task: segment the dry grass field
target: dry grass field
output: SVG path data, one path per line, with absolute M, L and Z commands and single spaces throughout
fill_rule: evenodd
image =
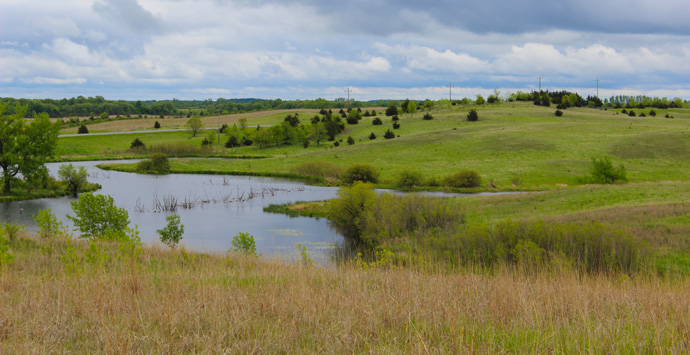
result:
M 682 280 L 615 275 L 585 275 L 570 271 L 546 270 L 532 274 L 506 268 L 489 274 L 467 270 L 449 273 L 427 269 L 381 268 L 362 270 L 351 264 L 324 269 L 236 255 L 209 255 L 147 248 L 134 260 L 121 257 L 116 246 L 102 243 L 90 248 L 84 243 L 47 242 L 22 239 L 10 243 L 16 255 L 14 264 L 0 268 L 0 353 L 13 354 L 52 353 L 158 353 L 241 354 L 264 353 L 483 353 L 566 353 L 687 354 L 690 350 L 690 282 Z

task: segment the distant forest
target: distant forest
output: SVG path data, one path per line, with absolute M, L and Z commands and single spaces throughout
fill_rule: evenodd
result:
M 344 99 L 328 100 L 320 98 L 313 100 L 295 100 L 285 101 L 280 99 L 268 100 L 251 98 L 235 99 L 180 100 L 176 99 L 157 101 L 153 100 L 143 101 L 106 100 L 102 96 L 90 97 L 77 96 L 69 99 L 65 98 L 59 100 L 47 99 L 30 99 L 0 98 L 0 104 L 6 107 L 4 114 L 13 114 L 17 105 L 28 106 L 27 119 L 38 113 L 48 113 L 51 118 L 67 118 L 88 117 L 126 117 L 147 115 L 160 116 L 204 116 L 284 109 L 330 109 L 398 106 L 402 101 L 393 100 L 357 101 Z M 653 108 L 682 108 L 687 107 L 688 102 L 678 98 L 673 99 L 643 96 L 613 96 L 603 100 L 594 96 L 582 97 L 578 94 L 566 91 L 544 91 L 527 93 L 520 91 L 501 95 L 496 90 L 486 101 L 490 104 L 502 101 L 534 101 L 535 105 L 549 106 L 554 103 L 560 109 L 571 107 Z M 481 95 L 477 95 L 477 100 L 464 99 L 451 102 L 447 100 L 439 100 L 454 105 L 458 104 L 465 105 L 470 103 L 483 104 L 485 101 Z M 427 107 L 432 107 L 433 101 L 416 101 Z
M 170 116 L 189 115 L 200 116 L 251 112 L 258 111 L 282 109 L 326 109 L 352 107 L 367 107 L 386 106 L 395 101 L 383 100 L 365 102 L 353 101 L 348 102 L 344 98 L 331 101 L 323 99 L 285 101 L 280 99 L 268 100 L 249 98 L 244 99 L 190 100 L 134 101 L 114 100 L 106 100 L 102 96 L 90 97 L 77 96 L 69 99 L 65 98 L 60 100 L 46 99 L 30 99 L 0 98 L 0 104 L 7 106 L 5 114 L 12 114 L 16 105 L 28 106 L 27 119 L 38 113 L 48 113 L 51 118 L 76 117 L 97 117 L 105 113 L 109 116 L 134 116 L 141 115 Z

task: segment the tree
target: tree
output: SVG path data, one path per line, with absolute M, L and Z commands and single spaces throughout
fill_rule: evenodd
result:
M 309 138 L 317 142 L 317 146 L 320 146 L 320 142 L 326 139 L 327 135 L 327 133 L 326 128 L 325 128 L 323 123 L 319 123 L 312 125 L 310 128 L 310 133 Z
M 82 233 L 81 238 L 94 239 L 105 238 L 112 233 L 120 232 L 125 230 L 129 223 L 129 219 L 127 211 L 114 205 L 114 200 L 110 195 L 105 195 L 85 193 L 80 196 L 79 200 L 71 202 L 72 209 L 76 216 L 66 215 L 73 222 L 76 228 Z
M 84 167 L 75 168 L 72 164 L 68 164 L 64 165 L 61 165 L 58 170 L 58 175 L 61 180 L 67 182 L 67 186 L 66 190 L 70 191 L 76 196 L 77 193 L 87 182 L 88 173 Z
M 475 101 L 477 105 L 481 105 L 485 103 L 485 100 L 482 95 L 478 94 L 476 97 L 476 101 Z
M 384 138 L 387 139 L 391 139 L 395 138 L 395 134 L 389 129 L 384 133 Z
M 354 145 L 355 143 L 355 141 L 353 137 L 352 136 L 348 136 L 348 137 L 347 141 L 348 145 Z
M 626 170 L 622 163 L 618 168 L 614 168 L 612 162 L 606 156 L 601 159 L 592 158 L 592 166 L 590 170 L 592 180 L 597 183 L 608 184 L 612 184 L 616 182 L 627 182 Z
M 391 105 L 386 109 L 385 114 L 387 116 L 393 116 L 398 114 L 398 111 L 397 106 L 393 104 L 394 105 Z
M 159 129 L 161 126 L 159 122 L 157 121 L 155 121 L 154 125 L 154 129 Z
M 85 124 L 81 124 L 78 129 L 78 134 L 87 134 L 90 132 Z
M 415 102 L 413 101 L 408 104 L 407 109 L 408 113 L 410 113 L 413 117 L 416 112 L 417 114 L 417 106 Z
M 375 117 L 372 122 L 373 125 L 382 125 L 383 122 L 382 121 L 379 117 Z
M 194 117 L 189 119 L 186 123 L 189 132 L 190 131 L 192 135 L 192 137 L 195 137 L 199 131 L 203 128 L 203 125 L 201 121 L 198 117 Z
M 156 231 L 160 236 L 160 241 L 172 249 L 175 249 L 178 243 L 182 240 L 182 236 L 184 233 L 184 225 L 180 221 L 180 216 L 176 214 L 166 216 L 167 225 L 163 228 Z
M 130 149 L 133 150 L 137 150 L 141 149 L 141 150 L 145 149 L 145 145 L 139 138 L 135 138 L 132 142 L 130 146 Z
M 4 185 L 3 194 L 11 194 L 11 181 L 20 173 L 25 176 L 33 175 L 37 171 L 43 168 L 48 157 L 52 156 L 55 149 L 60 128 L 60 122 L 52 123 L 46 113 L 36 115 L 31 123 L 27 125 L 24 118 L 29 107 L 18 105 L 14 108 L 14 114 L 4 115 L 7 105 L 0 104 L 0 151 L 0 166 L 3 170 L 2 177 Z

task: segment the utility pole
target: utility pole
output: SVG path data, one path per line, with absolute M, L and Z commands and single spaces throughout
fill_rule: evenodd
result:
M 452 104 L 452 88 L 453 86 L 451 82 L 448 87 L 449 87 L 449 102 L 450 100 Z
M 218 107 L 218 120 L 217 118 L 218 124 L 218 143 L 219 147 L 221 143 L 220 140 L 220 129 L 221 131 L 220 121 L 221 109 L 222 108 Z
M 599 98 L 599 82 L 600 80 L 597 76 L 596 80 L 597 84 L 597 98 Z
M 539 91 L 541 94 L 541 80 L 544 78 L 541 76 L 542 75 L 538 76 L 539 84 Z
M 350 101 L 350 93 L 353 91 L 348 87 L 346 90 L 348 96 L 347 97 L 348 104 Z

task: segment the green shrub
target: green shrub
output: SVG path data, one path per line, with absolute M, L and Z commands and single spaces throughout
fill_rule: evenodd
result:
M 592 165 L 590 169 L 590 176 L 593 183 L 612 184 L 618 182 L 623 182 L 627 181 L 626 171 L 624 166 L 621 163 L 618 168 L 614 168 L 612 163 L 606 156 L 600 159 L 592 158 Z
M 372 132 L 369 136 L 369 137 L 370 140 L 374 140 L 378 137 L 375 135 L 376 134 Z
M 330 220 L 343 230 L 346 235 L 356 239 L 360 236 L 363 225 L 363 215 L 368 204 L 376 198 L 376 195 L 371 184 L 358 181 L 348 188 L 342 188 L 337 192 L 338 198 L 328 201 L 327 212 Z
M 84 185 L 87 184 L 87 180 L 88 174 L 85 167 L 80 167 L 76 168 L 71 164 L 64 164 L 59 167 L 58 172 L 58 177 L 63 181 L 67 183 L 66 190 L 72 192 L 75 196 L 79 190 L 81 190 Z
M 400 124 L 398 122 L 394 122 L 393 125 L 393 129 L 398 129 L 400 128 Z
M 151 160 L 147 159 L 138 162 L 135 168 L 136 172 L 149 172 L 153 170 L 153 166 Z
M 375 117 L 372 122 L 373 125 L 382 125 L 383 123 L 381 119 L 379 117 Z
M 433 116 L 429 113 L 428 112 L 423 115 L 423 120 L 433 120 Z
M 476 110 L 472 109 L 471 109 L 467 115 L 467 121 L 478 121 L 478 114 Z
M 479 187 L 481 184 L 481 178 L 479 174 L 475 171 L 471 170 L 463 170 L 448 176 L 443 179 L 443 185 L 454 188 L 468 188 Z
M 13 241 L 17 239 L 20 233 L 24 230 L 25 226 L 23 225 L 17 225 L 10 223 L 6 222 L 2 224 L 2 232 L 7 236 L 10 241 Z
M 78 134 L 88 134 L 89 132 L 89 131 L 86 125 L 83 124 L 79 126 L 78 130 Z
M 632 117 L 636 117 L 636 115 L 634 111 L 635 110 L 631 110 L 628 112 L 628 116 Z
M 348 145 L 354 145 L 355 143 L 355 141 L 353 137 L 352 136 L 348 136 L 348 137 L 347 141 Z
M 533 270 L 553 269 L 557 267 L 592 273 L 605 272 L 618 272 L 633 273 L 639 271 L 646 257 L 645 247 L 629 234 L 619 231 L 612 231 L 597 223 L 587 224 L 565 224 L 547 223 L 543 221 L 520 222 L 504 221 L 492 226 L 476 226 L 468 227 L 463 231 L 454 235 L 450 243 L 436 243 L 436 250 L 448 248 L 446 255 L 451 255 L 462 265 L 469 266 L 492 267 L 496 265 L 513 265 L 522 269 Z
M 401 187 L 410 187 L 419 186 L 423 184 L 423 177 L 422 173 L 416 170 L 404 170 L 400 172 L 400 173 L 396 181 L 396 186 Z
M 72 209 L 76 216 L 66 215 L 73 222 L 75 226 L 82 234 L 81 238 L 100 239 L 109 239 L 113 232 L 124 231 L 127 227 L 129 223 L 129 219 L 127 211 L 123 208 L 119 208 L 114 205 L 114 201 L 112 197 L 108 195 L 104 195 L 88 193 L 83 193 L 78 200 L 71 202 Z
M 384 138 L 387 139 L 392 139 L 396 137 L 394 133 L 389 129 L 384 133 Z
M 50 209 L 42 209 L 34 216 L 34 220 L 38 228 L 38 234 L 41 238 L 45 239 L 49 239 L 53 238 L 67 235 L 67 229 L 62 222 L 59 222 L 56 217 L 51 211 Z
M 321 178 L 340 178 L 344 170 L 343 168 L 337 165 L 330 162 L 324 161 L 310 161 L 301 164 L 292 169 L 292 172 L 301 175 L 311 176 Z
M 182 240 L 182 236 L 184 233 L 184 226 L 185 225 L 181 224 L 179 215 L 175 214 L 166 216 L 167 225 L 163 228 L 156 231 L 160 235 L 160 239 L 162 243 L 163 243 L 172 249 L 175 249 L 178 243 Z
M 154 125 L 154 129 L 159 129 L 161 126 L 159 122 L 157 121 L 155 121 Z
M 346 169 L 342 176 L 343 181 L 348 184 L 352 184 L 357 181 L 363 182 L 374 183 L 378 182 L 378 178 L 379 174 L 377 170 L 373 166 L 366 164 L 356 164 Z
M 254 237 L 247 233 L 241 232 L 234 236 L 231 243 L 233 247 L 229 251 L 243 254 L 246 256 L 257 256 L 256 251 L 256 245 Z
M 152 169 L 157 172 L 165 173 L 169 172 L 170 168 L 170 164 L 167 155 L 160 153 L 154 153 L 151 157 Z
M 555 116 L 559 117 L 563 116 L 563 111 L 562 111 L 559 109 L 558 108 L 555 112 Z

